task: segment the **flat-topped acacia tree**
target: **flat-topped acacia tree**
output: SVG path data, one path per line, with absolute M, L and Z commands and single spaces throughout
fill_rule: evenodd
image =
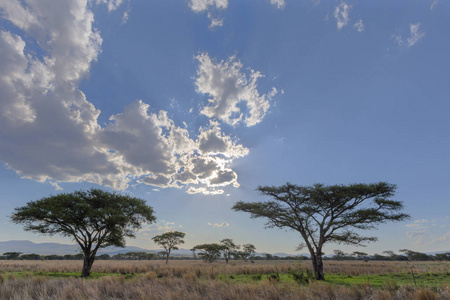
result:
M 97 252 L 101 248 L 109 246 L 125 247 L 125 238 L 134 238 L 136 230 L 140 229 L 143 223 L 151 223 L 156 220 L 152 207 L 148 206 L 144 200 L 126 195 L 121 195 L 104 191 L 99 189 L 92 189 L 87 191 L 76 191 L 72 193 L 60 194 L 29 202 L 25 206 L 16 208 L 10 219 L 15 223 L 24 225 L 24 230 L 46 235 L 59 235 L 73 238 L 80 247 L 84 256 L 84 261 L 81 277 L 88 277 Z
M 163 253 L 166 257 L 166 264 L 168 264 L 170 254 L 172 250 L 178 250 L 178 249 L 177 245 L 181 244 L 185 244 L 183 238 L 185 237 L 185 233 L 184 232 L 174 231 L 170 231 L 172 232 L 167 232 L 160 235 L 158 235 L 152 238 L 153 241 L 157 244 L 161 245 L 164 249 Z
M 377 237 L 369 237 L 361 236 L 359 230 L 373 229 L 375 225 L 391 221 L 401 221 L 406 219 L 410 216 L 400 212 L 403 208 L 402 202 L 391 200 L 395 193 L 396 186 L 385 182 L 371 184 L 358 184 L 326 186 L 321 184 L 316 184 L 312 186 L 299 186 L 288 183 L 282 186 L 261 186 L 257 189 L 264 195 L 272 197 L 273 201 L 247 203 L 240 201 L 233 206 L 234 211 L 241 211 L 250 213 L 252 218 L 267 218 L 267 227 L 287 228 L 299 232 L 303 240 L 299 248 L 307 247 L 311 256 L 315 277 L 319 280 L 324 280 L 322 253 L 324 243 L 337 243 L 355 245 L 361 245 L 365 242 L 376 241 Z

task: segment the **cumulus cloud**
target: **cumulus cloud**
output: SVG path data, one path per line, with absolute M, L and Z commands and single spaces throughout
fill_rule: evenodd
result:
M 334 16 L 337 22 L 337 29 L 340 30 L 349 23 L 349 13 L 351 6 L 347 4 L 344 2 L 342 2 L 342 3 L 335 7 Z
M 445 242 L 450 239 L 450 232 L 442 232 L 442 229 L 438 228 L 446 228 L 446 226 L 437 226 L 436 220 L 419 219 L 405 226 L 410 227 L 412 230 L 406 232 L 407 237 L 413 240 L 414 244 L 418 245 L 418 246 L 439 244 L 440 243 Z
M 407 237 L 412 238 L 425 235 L 426 233 L 427 235 L 427 231 L 425 230 L 417 230 L 413 231 L 410 231 L 406 232 Z
M 191 0 L 189 3 L 191 10 L 197 13 L 207 12 L 208 19 L 211 21 L 210 28 L 218 27 L 223 26 L 223 19 L 218 16 L 220 10 L 226 9 L 228 6 L 228 0 Z
M 230 224 L 226 222 L 220 223 L 221 224 L 217 223 L 213 223 L 215 224 L 208 222 L 207 224 L 208 226 L 217 227 L 215 228 L 220 227 L 228 227 Z
M 284 8 L 285 4 L 285 0 L 270 0 L 270 3 L 276 6 L 277 6 L 278 9 L 280 9 Z
M 398 34 L 394 34 L 391 38 L 392 38 L 396 41 L 399 46 L 402 46 L 406 44 L 407 47 L 411 47 L 416 44 L 419 40 L 425 36 L 424 32 L 420 31 L 420 22 L 419 22 L 415 24 L 410 24 L 409 33 L 409 37 L 406 38 L 406 42 L 405 43 L 405 39 L 402 35 Z
M 115 10 L 122 4 L 123 0 L 96 0 L 96 3 L 99 4 L 105 4 L 107 7 L 109 12 Z
M 407 42 L 409 48 L 410 47 L 417 43 L 425 34 L 424 32 L 420 32 L 420 23 L 416 23 L 418 24 L 410 24 L 410 37 L 407 38 Z
M 362 32 L 364 31 L 365 27 L 363 22 L 362 19 L 359 19 L 354 25 L 354 27 L 357 31 L 361 33 Z
M 192 138 L 186 128 L 177 126 L 165 111 L 152 112 L 149 105 L 140 100 L 126 106 L 124 112 L 110 117 L 110 122 L 103 127 L 98 124 L 99 110 L 89 101 L 78 87 L 80 80 L 88 75 L 91 64 L 96 60 L 101 50 L 102 39 L 98 30 L 93 26 L 94 16 L 87 1 L 79 0 L 47 2 L 0 1 L 1 17 L 20 30 L 0 30 L 0 132 L 0 160 L 23 177 L 42 182 L 48 182 L 58 189 L 58 182 L 76 182 L 85 181 L 110 186 L 117 189 L 125 189 L 132 180 L 160 188 L 171 187 L 186 187 L 190 193 L 218 194 L 224 191 L 216 187 L 239 186 L 236 173 L 229 167 L 234 159 L 248 155 L 248 150 L 230 137 L 222 133 L 218 123 L 212 122 L 207 126 L 200 128 L 197 136 Z M 116 0 L 99 0 L 95 3 L 108 5 L 108 10 L 115 10 L 123 2 Z
M 243 64 L 233 56 L 226 61 L 215 61 L 209 57 L 208 53 L 202 53 L 196 57 L 199 62 L 199 66 L 197 70 L 197 77 L 195 82 L 198 92 L 210 95 L 211 97 L 200 112 L 210 118 L 216 118 L 234 126 L 242 123 L 248 126 L 252 126 L 261 122 L 270 106 L 270 100 L 276 95 L 277 91 L 274 87 L 271 92 L 261 95 L 257 89 L 257 80 L 263 76 L 260 72 L 251 70 L 248 76 L 241 71 Z M 245 104 L 246 110 L 241 109 L 241 104 Z
M 22 30 L 28 39 L 32 39 L 41 47 L 44 54 L 40 57 L 34 55 L 22 37 L 9 31 L 1 31 L 0 36 L 0 71 L 2 75 L 0 79 L 0 134 L 2 141 L 0 152 L 0 159 L 24 177 L 40 181 L 45 181 L 52 178 L 58 181 L 78 181 L 84 179 L 94 182 L 101 183 L 100 173 L 119 174 L 105 151 L 96 147 L 95 135 L 101 129 L 96 120 L 100 112 L 89 102 L 77 87 L 78 81 L 88 74 L 90 64 L 98 57 L 102 40 L 98 31 L 93 28 L 93 14 L 82 1 L 32 2 L 26 7 L 20 2 L 15 0 L 0 3 L 3 18 Z
M 150 238 L 156 235 L 158 235 L 164 233 L 173 231 L 178 228 L 182 228 L 182 225 L 178 225 L 177 226 L 175 222 L 172 222 L 168 221 L 162 220 L 155 223 L 149 224 L 144 225 L 137 233 L 140 237 L 149 239 Z
M 203 187 L 198 187 L 200 188 L 194 187 L 190 187 L 187 191 L 188 194 L 195 194 L 214 195 L 219 195 L 224 193 L 224 190 L 219 189 L 215 189 Z

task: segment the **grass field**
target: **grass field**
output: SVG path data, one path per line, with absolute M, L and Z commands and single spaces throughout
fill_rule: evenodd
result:
M 231 262 L 227 265 L 222 261 L 210 264 L 199 261 L 170 261 L 168 265 L 161 261 L 98 261 L 94 263 L 92 276 L 87 279 L 79 279 L 82 261 L 1 261 L 0 266 L 0 299 L 450 299 L 450 262 L 372 262 L 348 261 L 327 261 L 325 265 L 326 282 L 318 282 L 311 280 L 295 280 L 294 274 L 305 275 L 306 269 L 311 268 L 309 261 L 257 261 L 253 264 L 241 261 Z

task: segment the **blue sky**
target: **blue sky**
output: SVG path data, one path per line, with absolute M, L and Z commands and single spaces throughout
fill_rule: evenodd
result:
M 15 207 L 51 194 L 98 187 L 144 198 L 156 210 L 157 224 L 145 226 L 129 244 L 151 249 L 156 247 L 150 237 L 171 229 L 187 232 L 185 248 L 230 237 L 239 244 L 253 243 L 259 252 L 293 252 L 300 241 L 298 233 L 264 228 L 264 220 L 251 220 L 248 215 L 230 210 L 236 201 L 268 201 L 255 190 L 260 185 L 281 185 L 289 181 L 298 185 L 366 183 L 385 181 L 398 185 L 396 200 L 404 201 L 405 211 L 413 217 L 404 223 L 382 225 L 372 233 L 380 240 L 364 248 L 328 244 L 324 252 L 361 250 L 371 253 L 405 248 L 418 251 L 450 250 L 450 202 L 447 189 L 450 176 L 449 105 L 450 85 L 450 3 L 443 1 L 382 1 L 204 0 L 143 1 L 134 0 L 67 0 L 63 1 L 9 0 L 0 2 L 0 179 L 1 189 L 0 240 L 27 239 L 38 242 L 71 242 L 59 237 L 42 237 L 23 231 L 20 225 L 11 224 L 8 217 Z

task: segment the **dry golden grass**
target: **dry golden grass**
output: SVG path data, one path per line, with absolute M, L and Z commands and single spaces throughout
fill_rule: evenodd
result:
M 239 284 L 215 280 L 209 280 L 197 281 L 192 273 L 188 278 L 170 278 L 156 279 L 153 272 L 145 275 L 137 277 L 131 280 L 127 280 L 123 277 L 105 277 L 95 280 L 87 280 L 79 278 L 53 279 L 47 279 L 42 277 L 18 278 L 4 282 L 0 287 L 0 299 L 50 299 L 135 299 L 212 299 L 216 300 L 229 299 L 329 299 L 403 299 L 415 299 L 419 300 L 432 299 L 449 299 L 450 295 L 449 287 L 443 290 L 435 291 L 424 288 L 416 289 L 409 286 L 401 287 L 394 291 L 370 288 L 370 286 L 360 287 L 333 286 L 322 282 L 314 282 L 307 286 L 301 286 L 264 280 L 254 284 Z
M 257 261 L 253 264 L 242 261 L 232 261 L 227 265 L 223 260 L 212 264 L 207 264 L 198 260 L 180 260 L 170 261 L 167 266 L 163 260 L 139 261 L 128 261 L 96 260 L 91 272 L 102 273 L 137 274 L 153 271 L 160 277 L 175 277 L 180 278 L 187 273 L 195 273 L 197 277 L 205 275 L 213 277 L 219 274 L 224 275 L 236 275 L 267 274 L 276 272 L 285 273 L 294 265 L 298 264 L 298 261 Z M 394 273 L 409 273 L 412 266 L 415 273 L 419 274 L 424 273 L 450 273 L 450 262 L 417 262 L 387 261 L 371 261 L 367 262 L 359 261 L 325 261 L 324 271 L 327 274 L 337 273 L 349 275 L 385 274 Z M 0 267 L 0 271 L 7 272 L 29 271 L 36 272 L 80 272 L 82 267 L 82 261 L 65 261 L 2 261 Z M 306 268 L 311 268 L 311 261 L 301 261 L 302 266 Z
M 211 264 L 195 261 L 172 261 L 167 265 L 162 261 L 95 261 L 92 272 L 119 274 L 114 276 L 104 276 L 98 279 L 64 278 L 53 278 L 21 273 L 13 274 L 17 272 L 58 272 L 62 273 L 71 272 L 80 273 L 82 261 L 2 261 L 0 267 L 0 299 L 93 299 L 212 299 L 216 300 L 227 299 L 370 299 L 415 299 L 419 300 L 432 299 L 450 299 L 450 286 L 444 283 L 441 287 L 425 288 L 416 288 L 410 285 L 402 286 L 389 281 L 384 288 L 374 288 L 369 283 L 356 286 L 333 285 L 323 282 L 313 282 L 303 287 L 295 283 L 265 279 L 252 282 L 239 282 L 231 280 L 223 280 L 223 276 L 281 273 L 286 273 L 299 262 L 289 261 L 257 261 L 254 265 L 240 261 L 227 264 L 222 261 Z M 357 274 L 381 274 L 410 271 L 411 263 L 399 262 L 380 262 L 326 261 L 325 266 L 326 273 Z M 435 272 L 449 272 L 450 262 L 420 262 L 413 265 L 416 273 Z M 310 261 L 303 261 L 302 266 L 310 267 Z

